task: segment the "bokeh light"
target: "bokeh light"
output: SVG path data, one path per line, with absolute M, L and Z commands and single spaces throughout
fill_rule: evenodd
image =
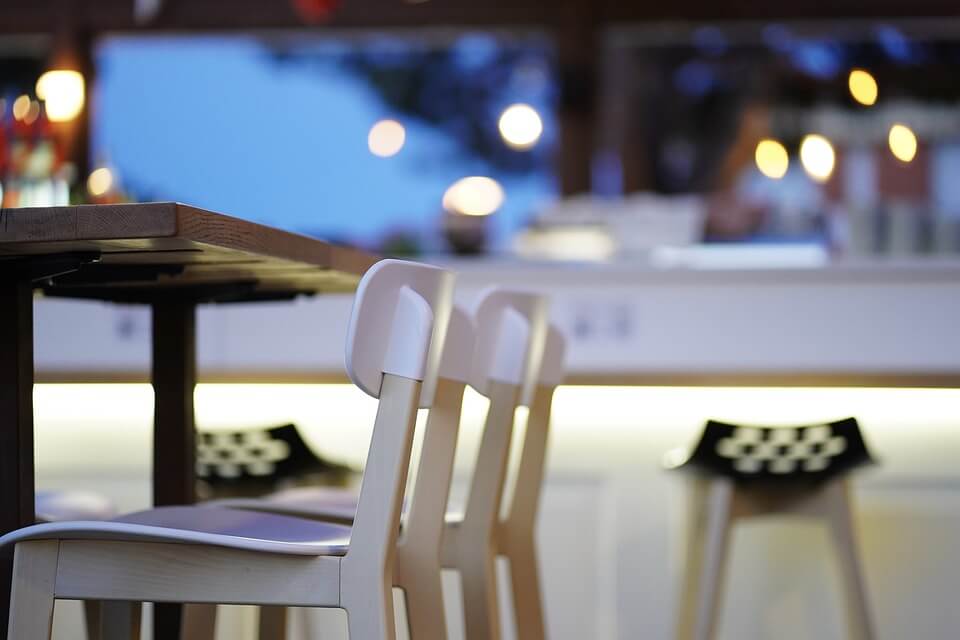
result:
M 783 144 L 775 140 L 769 139 L 765 139 L 758 142 L 755 152 L 755 161 L 758 168 L 761 173 L 766 176 L 773 179 L 782 179 L 787 172 L 789 165 L 789 157 L 786 149 Z
M 811 134 L 803 138 L 800 149 L 800 155 L 801 163 L 808 175 L 818 182 L 824 182 L 829 179 L 833 172 L 836 159 L 835 151 L 830 141 L 821 135 Z
M 488 177 L 478 176 L 473 176 L 460 179 L 448 188 L 443 197 L 443 207 L 449 212 L 473 216 L 485 216 L 493 213 L 500 208 L 506 198 L 502 187 L 498 182 Z
M 50 70 L 41 75 L 36 84 L 36 92 L 38 97 L 45 101 L 46 113 L 49 120 L 53 122 L 66 122 L 74 119 L 80 114 L 83 108 L 85 99 L 85 89 L 84 78 L 79 72 L 71 70 Z
M 397 120 L 385 119 L 379 121 L 373 125 L 368 134 L 368 146 L 371 153 L 384 158 L 396 155 L 404 147 L 406 134 L 404 126 Z
M 94 170 L 89 176 L 87 182 L 87 188 L 89 193 L 96 198 L 104 195 L 111 191 L 114 185 L 114 177 L 112 171 L 106 167 L 101 167 Z
M 14 102 L 12 108 L 12 114 L 16 120 L 22 120 L 26 118 L 30 109 L 32 101 L 28 95 L 19 95 Z
M 543 132 L 543 122 L 538 112 L 531 106 L 527 104 L 512 104 L 501 113 L 498 123 L 498 127 L 501 135 L 506 144 L 512 148 L 520 150 L 530 149 L 537 144 Z
M 30 100 L 26 113 L 22 119 L 28 125 L 32 124 L 39 118 L 41 111 L 40 104 L 35 100 Z
M 899 160 L 906 163 L 910 162 L 915 158 L 918 147 L 918 142 L 915 134 L 908 126 L 899 123 L 893 125 L 890 129 L 888 136 L 889 147 L 893 155 Z
M 865 70 L 861 69 L 853 69 L 850 73 L 848 79 L 849 90 L 853 98 L 859 103 L 866 106 L 871 106 L 876 103 L 878 95 L 878 86 L 876 81 L 872 74 Z

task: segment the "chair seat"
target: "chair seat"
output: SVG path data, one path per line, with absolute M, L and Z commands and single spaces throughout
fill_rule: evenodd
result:
M 83 491 L 38 491 L 34 502 L 37 522 L 53 522 L 69 520 L 108 520 L 116 515 L 113 504 L 107 499 L 97 494 Z
M 245 511 L 211 507 L 178 506 L 157 508 L 127 515 L 108 521 L 73 521 L 38 524 L 12 532 L 0 538 L 0 546 L 31 540 L 70 539 L 197 544 L 282 554 L 324 556 L 342 556 L 348 551 L 351 530 L 348 526 L 252 511 Z
M 359 496 L 354 490 L 326 487 L 300 487 L 278 492 L 262 498 L 225 499 L 207 503 L 211 506 L 276 514 L 298 518 L 349 523 L 355 518 Z M 463 519 L 462 513 L 448 513 L 445 519 L 448 525 L 459 526 Z

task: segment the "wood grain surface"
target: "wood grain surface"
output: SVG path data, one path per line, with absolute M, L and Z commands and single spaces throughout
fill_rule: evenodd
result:
M 99 262 L 83 267 L 80 271 L 44 284 L 46 291 L 65 296 L 115 298 L 110 289 L 145 290 L 236 283 L 250 283 L 255 290 L 267 292 L 310 293 L 352 290 L 363 273 L 378 259 L 372 254 L 179 203 L 137 203 L 0 210 L 0 262 L 15 259 L 33 259 L 46 255 L 82 252 L 100 255 Z M 154 274 L 149 270 L 150 265 L 158 267 Z

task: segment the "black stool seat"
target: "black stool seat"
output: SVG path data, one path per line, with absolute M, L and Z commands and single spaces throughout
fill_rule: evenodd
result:
M 682 462 L 667 463 L 670 467 L 729 477 L 739 482 L 764 481 L 819 482 L 844 474 L 857 467 L 875 463 L 866 445 L 857 422 L 853 417 L 821 424 L 790 427 L 770 427 L 737 425 L 711 420 L 707 423 L 694 449 L 686 456 L 671 456 L 671 460 L 681 459 Z
M 234 431 L 207 431 L 198 434 L 197 457 L 198 493 L 204 500 L 269 494 L 281 488 L 303 484 L 343 484 L 351 471 L 348 467 L 320 457 L 310 449 L 294 423 L 268 428 L 251 428 Z

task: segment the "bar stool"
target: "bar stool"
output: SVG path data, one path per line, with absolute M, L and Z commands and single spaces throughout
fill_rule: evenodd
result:
M 316 482 L 344 484 L 352 471 L 349 467 L 333 463 L 318 456 L 308 445 L 294 423 L 264 428 L 248 428 L 198 432 L 197 439 L 196 473 L 198 482 L 197 493 L 201 500 L 224 499 L 255 496 Z
M 16 544 L 9 636 L 20 640 L 47 640 L 50 635 L 54 598 L 103 600 L 103 634 L 113 638 L 138 636 L 140 602 L 186 602 L 346 608 L 351 638 L 387 640 L 395 638 L 392 595 L 392 565 L 415 420 L 424 380 L 432 380 L 445 335 L 451 302 L 453 274 L 438 268 L 387 259 L 375 265 L 361 279 L 348 329 L 346 367 L 353 382 L 380 401 L 354 525 L 350 527 L 268 514 L 211 507 L 163 507 L 106 522 L 71 522 L 35 525 L 0 537 L 0 545 Z
M 476 346 L 471 334 L 468 348 L 457 354 L 452 345 L 467 345 L 466 330 L 460 340 L 452 341 L 456 326 L 467 327 L 469 318 L 465 313 L 460 320 L 456 308 L 451 319 L 450 337 L 447 342 L 450 358 L 445 350 L 444 361 L 450 365 L 439 379 L 437 403 L 427 423 L 414 491 L 397 551 L 396 586 L 405 590 L 410 634 L 412 639 L 446 638 L 442 591 L 439 581 L 443 534 L 451 529 L 444 522 L 453 466 L 463 389 L 468 380 L 491 401 L 484 433 L 496 433 L 507 438 L 497 444 L 488 441 L 486 457 L 503 456 L 502 471 L 478 463 L 476 474 L 504 475 L 515 411 L 519 403 L 525 372 L 539 369 L 546 338 L 546 302 L 541 296 L 493 288 L 481 295 L 476 314 Z M 331 522 L 351 521 L 354 509 L 349 508 L 350 492 L 303 488 L 279 493 L 262 500 L 229 500 L 216 503 L 233 508 L 258 510 Z M 450 396 L 448 409 L 441 411 L 440 390 L 448 382 L 457 382 L 456 394 Z M 405 579 L 418 566 L 418 573 L 429 575 L 431 580 L 420 581 Z M 486 574 L 471 572 L 471 584 L 486 580 Z M 485 631 L 477 628 L 470 637 L 481 637 Z M 444 427 L 433 426 L 434 412 Z M 486 608 L 470 618 L 487 617 Z M 490 482 L 503 485 L 503 478 L 491 477 Z M 488 614 L 497 616 L 494 607 Z M 472 613 L 476 608 L 468 601 Z
M 847 607 L 848 637 L 858 640 L 870 640 L 875 637 L 857 548 L 848 475 L 854 469 L 874 462 L 867 448 L 856 420 L 850 418 L 824 424 L 796 427 L 767 427 L 739 426 L 709 420 L 692 452 L 673 450 L 664 457 L 667 468 L 690 470 L 695 474 L 691 506 L 691 530 L 677 626 L 677 637 L 681 640 L 706 640 L 715 637 L 731 528 L 737 520 L 763 516 L 794 516 L 821 519 L 829 528 L 843 577 Z

